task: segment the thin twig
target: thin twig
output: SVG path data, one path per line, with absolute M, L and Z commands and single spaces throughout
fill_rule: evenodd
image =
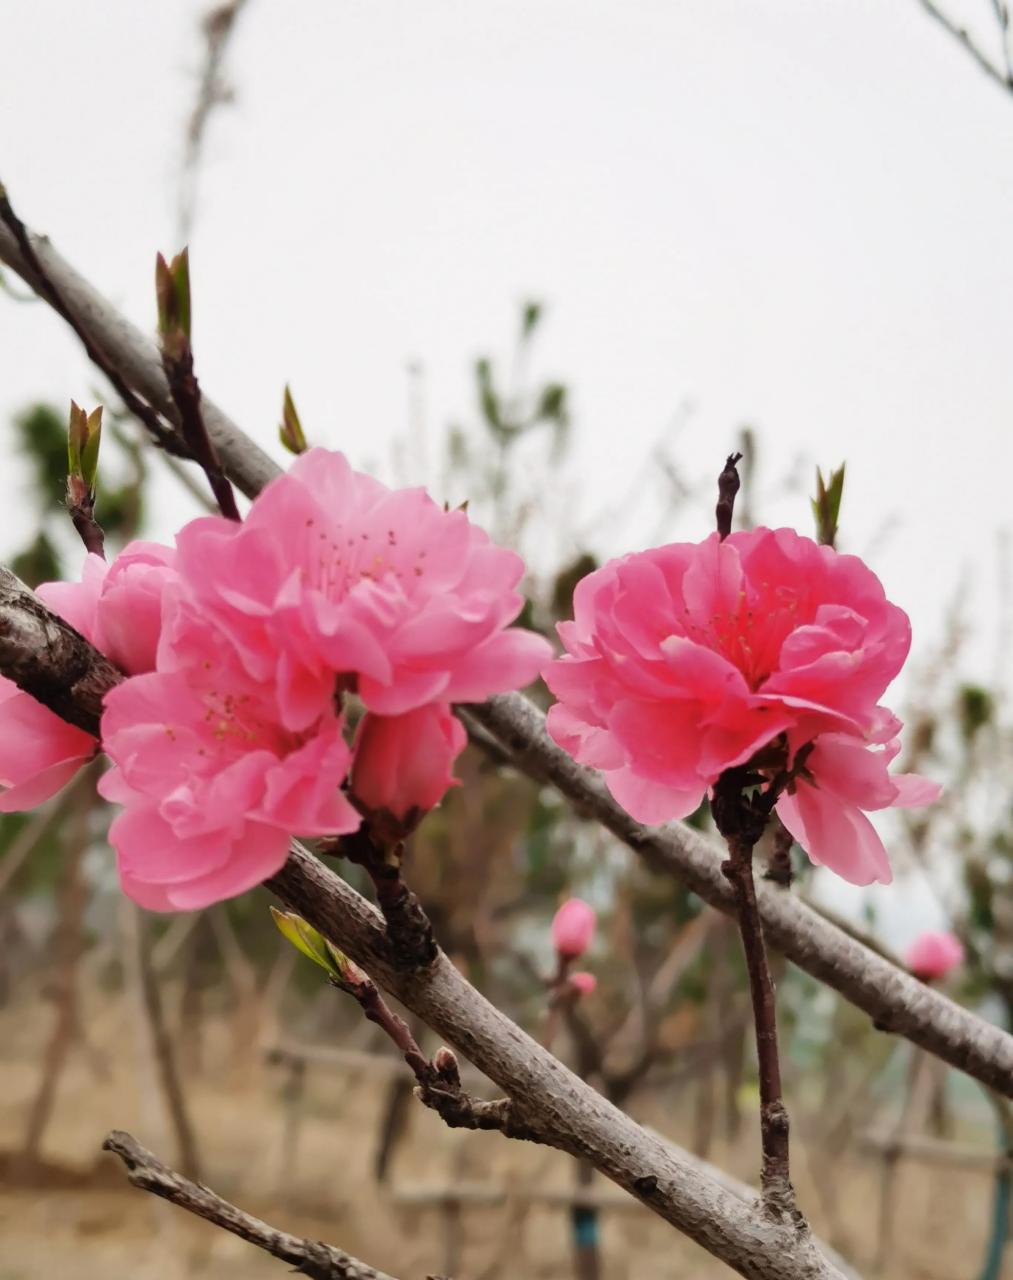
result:
M 417 1080 L 416 1096 L 428 1107 L 438 1112 L 449 1127 L 500 1131 L 507 1136 L 535 1141 L 541 1140 L 535 1128 L 518 1120 L 510 1100 L 506 1098 L 490 1101 L 473 1098 L 464 1091 L 457 1059 L 450 1049 L 442 1046 L 431 1061 L 425 1056 L 409 1026 L 385 1001 L 377 986 L 361 968 L 346 959 L 342 968 L 342 977 L 330 979 L 333 984 L 354 998 L 359 1004 L 366 1018 L 381 1029 L 398 1049 Z
M 1005 72 L 999 69 L 976 44 L 966 29 L 952 19 L 931 0 L 920 0 L 922 6 L 930 16 L 942 25 L 944 29 L 960 43 L 984 72 L 996 83 L 1008 92 L 1013 92 L 1013 71 L 1010 67 L 1008 46 L 1005 42 L 1006 31 L 1003 27 L 1006 68 Z
M 183 1176 L 161 1162 L 131 1135 L 123 1131 L 112 1131 L 106 1139 L 102 1148 L 119 1157 L 125 1166 L 131 1185 L 159 1196 L 218 1227 L 239 1237 L 293 1267 L 299 1274 L 314 1280 L 393 1280 L 393 1278 L 331 1245 L 279 1231 L 222 1198 L 208 1188 Z
M 204 143 L 210 118 L 216 108 L 232 101 L 232 91 L 221 75 L 227 49 L 242 11 L 248 0 L 225 0 L 215 4 L 203 18 L 201 24 L 206 43 L 204 62 L 201 73 L 197 98 L 187 126 L 180 186 L 179 209 L 179 242 L 189 241 L 194 218 L 197 182 Z
M 777 1035 L 775 994 L 767 958 L 752 869 L 754 847 L 765 827 L 776 790 L 774 783 L 762 797 L 750 795 L 744 788 L 753 778 L 745 769 L 727 769 L 714 788 L 712 811 L 717 828 L 726 841 L 729 854 L 721 869 L 735 891 L 737 913 L 752 998 L 759 1079 L 762 1158 L 761 1185 L 764 1203 L 773 1214 L 796 1216 L 795 1194 L 790 1181 L 788 1115 L 783 1101 Z
M 241 518 L 231 485 L 225 475 L 204 421 L 199 384 L 193 370 L 193 355 L 188 341 L 184 349 L 174 355 L 163 353 L 163 361 L 170 392 L 178 410 L 182 435 L 189 453 L 205 473 L 222 515 L 237 522 Z

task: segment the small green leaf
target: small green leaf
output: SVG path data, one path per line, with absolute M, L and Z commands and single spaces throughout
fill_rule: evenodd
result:
M 156 257 L 156 295 L 158 319 L 158 329 L 164 348 L 171 354 L 178 355 L 189 346 L 191 335 L 191 299 L 188 248 L 168 261 L 159 253 Z
M 272 906 L 270 910 L 276 927 L 293 946 L 325 971 L 331 980 L 349 992 L 370 980 L 365 973 L 309 923 L 295 913 L 280 911 Z
M 824 481 L 821 470 L 817 467 L 816 478 L 816 496 L 811 503 L 816 525 L 817 539 L 823 545 L 834 546 L 836 538 L 843 492 L 846 464 L 842 464 L 838 469 L 830 473 L 828 482 Z
M 321 934 L 298 915 L 278 910 L 272 906 L 270 910 L 275 924 L 279 931 L 299 951 L 334 977 L 341 977 L 340 970 L 334 963 L 328 944 Z
M 68 478 L 82 482 L 88 493 L 94 493 L 96 487 L 99 451 L 101 438 L 102 406 L 98 407 L 88 414 L 72 400 L 70 410 L 68 428 Z
M 279 428 L 279 437 L 282 444 L 288 451 L 296 455 L 304 453 L 309 448 L 288 384 L 284 390 L 282 423 Z

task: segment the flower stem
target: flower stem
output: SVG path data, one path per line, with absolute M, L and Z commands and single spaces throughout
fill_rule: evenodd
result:
M 728 836 L 727 841 L 730 856 L 722 865 L 722 871 L 735 890 L 738 908 L 738 920 L 749 979 L 753 1011 L 759 1075 L 762 1162 L 761 1186 L 764 1205 L 778 1215 L 796 1215 L 795 1198 L 789 1171 L 789 1119 L 782 1097 L 776 1018 L 775 996 L 760 921 L 752 867 L 754 842 L 745 836 Z

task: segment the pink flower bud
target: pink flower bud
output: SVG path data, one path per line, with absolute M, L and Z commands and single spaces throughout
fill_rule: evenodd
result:
M 466 731 L 444 703 L 424 706 L 397 716 L 364 715 L 356 734 L 351 779 L 351 792 L 358 804 L 369 813 L 384 811 L 402 822 L 414 811 L 420 815 L 437 805 L 448 789 L 458 781 L 450 773 L 454 762 L 466 744 Z
M 568 981 L 571 988 L 575 990 L 581 997 L 591 995 L 597 988 L 597 978 L 589 972 L 579 971 L 569 975 Z
M 580 898 L 572 898 L 565 901 L 555 914 L 551 928 L 553 944 L 557 953 L 561 956 L 575 958 L 583 954 L 591 944 L 596 924 L 596 914 L 592 907 Z
M 952 932 L 939 932 L 927 931 L 918 936 L 905 952 L 905 962 L 914 975 L 920 978 L 929 980 L 942 978 L 962 962 L 964 955 L 963 945 Z

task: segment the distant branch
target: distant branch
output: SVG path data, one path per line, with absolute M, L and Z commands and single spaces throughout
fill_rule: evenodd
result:
M 197 97 L 187 125 L 182 169 L 179 211 L 179 242 L 189 241 L 195 212 L 197 184 L 203 147 L 210 118 L 216 109 L 231 102 L 234 94 L 222 73 L 226 53 L 240 16 L 249 0 L 225 0 L 214 4 L 201 21 L 202 32 L 206 41 Z
M 997 66 L 976 43 L 967 30 L 943 11 L 931 0 L 920 0 L 922 8 L 959 42 L 978 65 L 993 81 L 1008 92 L 1013 93 L 1013 66 L 1011 62 L 1009 43 L 1009 11 L 1003 0 L 993 0 L 993 9 L 999 24 L 1004 58 L 1004 67 Z

